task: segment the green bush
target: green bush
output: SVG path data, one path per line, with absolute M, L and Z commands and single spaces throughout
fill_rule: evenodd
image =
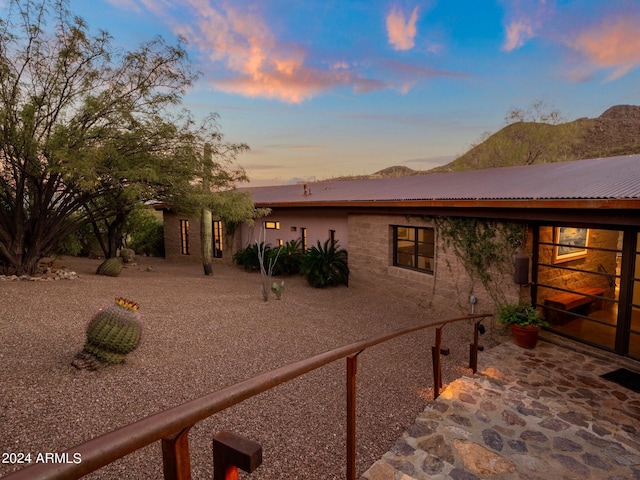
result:
M 74 232 L 66 237 L 58 243 L 53 251 L 54 255 L 62 255 L 77 256 L 81 255 L 83 250 L 83 246 L 80 239 L 78 235 Z
M 287 275 L 299 273 L 304 253 L 301 247 L 301 241 L 298 239 L 286 242 L 285 244 L 274 249 L 269 252 L 269 259 L 275 261 L 277 255 L 277 259 L 273 271 L 273 275 Z
M 249 245 L 244 249 L 240 250 L 233 255 L 233 259 L 238 265 L 244 267 L 246 271 L 260 270 L 260 267 L 258 251 L 263 248 L 265 249 L 265 259 L 268 263 L 268 259 L 272 251 L 270 244 L 265 245 L 263 241 L 259 245 L 255 243 Z
M 96 241 L 92 226 L 89 224 L 82 227 L 78 230 L 70 234 L 57 244 L 52 253 L 56 255 L 83 256 L 88 256 L 92 254 L 96 248 Z
M 158 219 L 148 210 L 137 210 L 132 213 L 127 221 L 127 231 L 129 238 L 127 244 L 137 255 L 145 255 L 159 257 L 164 257 L 165 253 L 164 242 L 164 227 L 162 222 Z
M 319 240 L 317 246 L 313 246 L 305 252 L 301 266 L 301 273 L 310 285 L 317 288 L 341 284 L 348 284 L 348 279 L 349 271 L 347 261 L 347 250 L 337 248 L 339 244 L 328 239 L 323 245 Z

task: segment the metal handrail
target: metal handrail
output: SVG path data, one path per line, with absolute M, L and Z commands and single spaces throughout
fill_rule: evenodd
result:
M 45 463 L 33 464 L 2 478 L 6 480 L 70 480 L 80 478 L 154 442 L 162 441 L 165 478 L 177 479 L 190 478 L 190 471 L 187 435 L 190 428 L 198 422 L 276 386 L 342 358 L 354 359 L 365 349 L 410 333 L 432 327 L 437 327 L 439 331 L 446 324 L 467 320 L 474 320 L 474 342 L 471 346 L 470 366 L 473 364 L 474 348 L 477 355 L 478 347 L 478 324 L 492 314 L 474 314 L 410 327 L 378 335 L 331 350 L 278 368 L 139 420 L 66 450 L 63 454 L 75 459 L 74 454 L 80 454 L 81 463 Z M 347 451 L 355 451 L 354 445 L 355 439 L 347 439 Z M 434 373 L 438 379 L 440 367 L 435 368 L 434 356 Z M 355 458 L 347 458 L 348 466 L 355 463 Z M 355 414 L 355 404 L 346 408 Z M 356 418 L 348 418 L 348 422 L 354 422 Z M 435 385 L 436 398 L 439 385 Z M 352 472 L 348 478 L 356 474 Z M 355 377 L 355 367 L 352 373 Z M 438 345 L 438 359 L 440 353 Z

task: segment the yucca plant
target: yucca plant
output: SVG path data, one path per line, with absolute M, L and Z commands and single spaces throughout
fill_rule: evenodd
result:
M 338 243 L 329 239 L 322 244 L 318 241 L 317 246 L 313 246 L 305 252 L 302 262 L 300 272 L 310 285 L 317 288 L 341 284 L 348 284 L 348 280 L 349 270 L 347 262 L 347 251 L 339 248 Z

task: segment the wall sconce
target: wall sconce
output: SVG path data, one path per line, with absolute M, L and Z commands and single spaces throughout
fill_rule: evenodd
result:
M 514 257 L 515 270 L 514 271 L 514 281 L 516 284 L 523 285 L 529 284 L 529 258 L 527 254 L 521 253 L 517 253 Z

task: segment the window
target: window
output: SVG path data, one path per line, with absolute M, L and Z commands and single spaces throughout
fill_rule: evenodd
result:
M 332 244 L 336 242 L 336 231 L 332 229 L 330 229 L 329 232 L 329 238 Z
M 180 230 L 181 250 L 181 254 L 185 255 L 189 255 L 189 220 L 180 220 Z
M 433 228 L 408 227 L 400 226 L 393 226 L 393 265 L 432 273 L 434 266 L 434 232 Z
M 216 219 L 213 223 L 213 256 L 216 258 L 222 258 L 223 250 L 222 222 L 222 221 Z
M 270 229 L 279 230 L 280 228 L 280 222 L 274 221 L 265 221 L 264 224 L 264 228 L 266 229 Z
M 307 228 L 303 227 L 301 227 L 301 236 L 302 250 L 305 251 L 307 250 Z

